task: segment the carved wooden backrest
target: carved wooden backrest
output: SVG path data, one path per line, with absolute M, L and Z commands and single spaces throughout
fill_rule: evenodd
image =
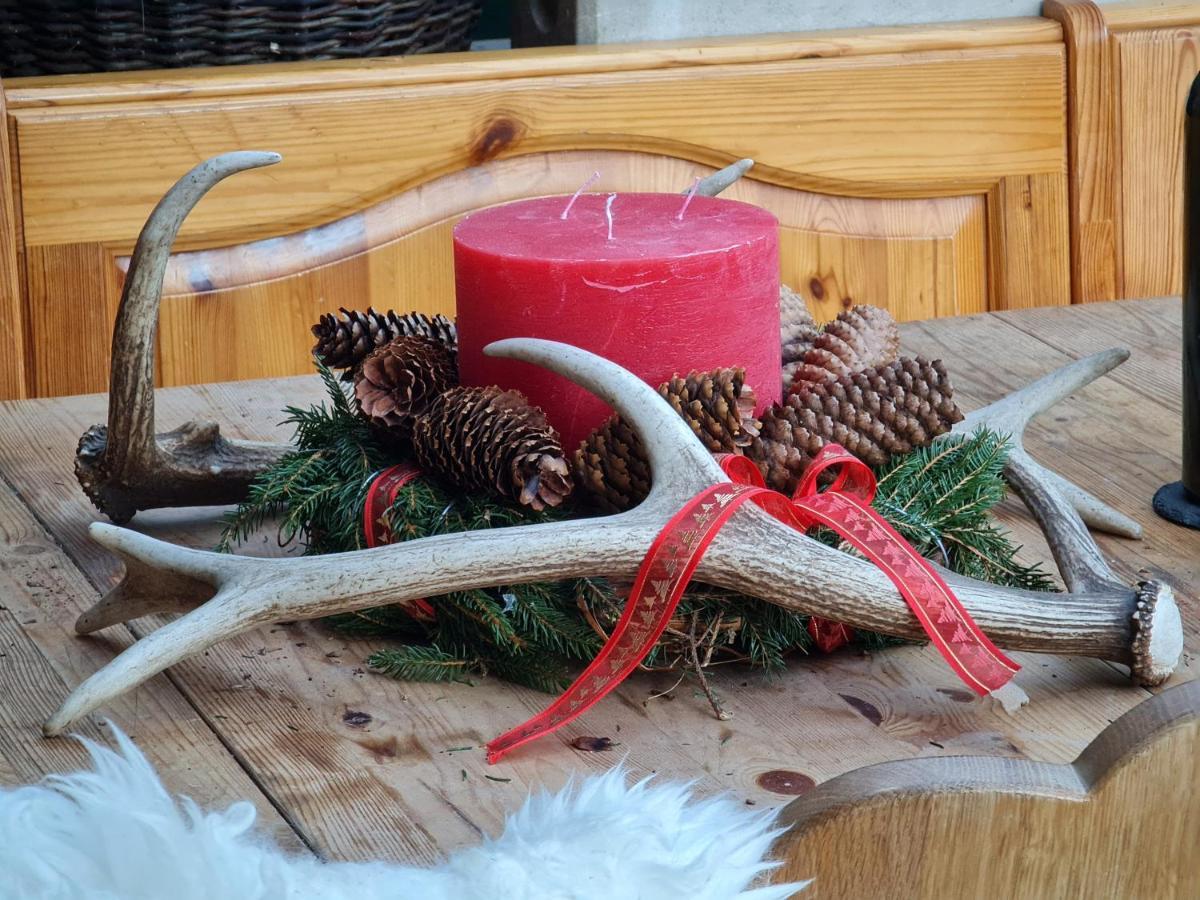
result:
M 1069 301 L 1064 59 L 1060 27 L 1045 19 L 1021 19 L 1000 23 L 623 48 L 577 48 L 356 63 L 293 65 L 9 82 L 4 95 L 22 219 L 24 369 L 29 394 L 46 395 L 104 389 L 109 331 L 127 255 L 149 209 L 169 184 L 203 157 L 236 148 L 280 151 L 285 162 L 215 189 L 183 227 L 162 313 L 160 379 L 168 384 L 298 373 L 309 369 L 307 324 L 338 304 L 452 311 L 449 228 L 465 211 L 520 197 L 573 190 L 596 168 L 602 189 L 680 190 L 697 174 L 747 155 L 758 160 L 752 177 L 732 194 L 773 210 L 783 223 L 783 276 L 830 317 L 851 301 L 881 304 L 907 319 Z
M 846 773 L 788 805 L 783 822 L 792 829 L 777 843 L 776 854 L 785 861 L 779 879 L 815 877 L 815 883 L 803 896 L 816 900 L 859 898 L 920 900 L 980 898 L 1107 898 L 1169 900 L 1196 897 L 1200 891 L 1200 683 L 1191 681 L 1144 702 L 1106 728 L 1071 765 L 1059 765 L 993 757 L 941 757 L 889 762 Z

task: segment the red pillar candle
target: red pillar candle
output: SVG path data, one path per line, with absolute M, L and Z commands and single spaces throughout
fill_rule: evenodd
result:
M 496 340 L 512 337 L 537 337 L 576 345 L 613 360 L 656 386 L 676 374 L 727 366 L 744 366 L 761 408 L 781 397 L 778 225 L 773 215 L 750 204 L 696 195 L 680 217 L 686 198 L 671 194 L 622 193 L 580 195 L 563 219 L 568 197 L 550 197 L 521 201 L 472 213 L 455 226 L 454 237 L 460 374 L 463 384 L 516 388 L 545 410 L 569 452 L 611 413 L 606 404 L 560 376 L 526 363 L 483 356 L 483 347 Z

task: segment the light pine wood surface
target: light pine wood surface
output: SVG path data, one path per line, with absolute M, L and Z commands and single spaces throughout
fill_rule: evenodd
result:
M 697 780 L 701 792 L 728 790 L 761 808 L 780 806 L 832 778 L 875 763 L 957 755 L 1068 764 L 1109 724 L 1150 697 L 1114 666 L 1091 660 L 1020 654 L 1020 681 L 1033 702 L 1014 717 L 968 693 L 929 647 L 904 647 L 869 656 L 845 653 L 796 659 L 779 679 L 725 667 L 713 679 L 735 717 L 726 723 L 713 718 L 703 697 L 684 686 L 670 700 L 650 698 L 674 679 L 639 673 L 577 723 L 489 769 L 481 744 L 546 705 L 548 697 L 486 678 L 474 686 L 400 684 L 365 671 L 363 661 L 375 644 L 342 639 L 315 622 L 251 631 L 169 671 L 104 712 L 141 740 L 171 786 L 214 805 L 249 796 L 275 825 L 320 854 L 345 859 L 382 858 L 426 862 L 495 831 L 530 789 L 560 786 L 570 774 L 602 771 L 624 754 L 633 773 Z M 909 324 L 903 327 L 903 350 L 945 359 L 964 409 L 981 405 L 1072 359 L 1118 343 L 1133 349 L 1131 361 L 1053 409 L 1030 429 L 1031 452 L 1146 526 L 1145 541 L 1099 538 L 1120 577 L 1132 580 L 1142 568 L 1164 573 L 1176 591 L 1184 617 L 1187 650 L 1172 685 L 1191 680 L 1199 635 L 1200 534 L 1170 526 L 1152 515 L 1148 501 L 1159 483 L 1179 477 L 1179 301 L 1161 300 L 1015 311 Z M 0 678 L 21 688 L 0 695 L 0 778 L 17 782 L 78 763 L 78 748 L 66 739 L 42 740 L 39 725 L 67 689 L 161 620 L 147 619 L 85 639 L 70 635 L 72 619 L 117 576 L 117 562 L 85 537 L 94 513 L 75 484 L 70 465 L 79 432 L 105 417 L 102 395 L 0 403 L 0 576 L 5 610 L 0 612 Z M 160 391 L 158 422 L 164 429 L 196 417 L 216 419 L 233 437 L 282 439 L 280 407 L 319 398 L 314 377 L 204 385 Z M 173 541 L 205 548 L 215 540 L 218 509 L 140 513 L 135 527 Z M 1037 529 L 1017 504 L 1007 500 L 1001 516 L 1025 547 L 1025 560 L 1050 559 Z M 584 753 L 568 746 L 580 735 L 606 736 L 620 744 L 614 753 Z M 940 814 L 933 804 L 927 812 L 944 826 L 999 806 L 961 807 Z M 1138 773 L 1158 790 L 1181 776 L 1164 762 Z M 265 535 L 244 552 L 277 555 L 275 542 Z M 791 860 L 803 858 L 805 837 L 785 851 Z M 853 855 L 862 848 L 853 826 L 845 832 Z M 818 847 L 832 832 L 813 831 Z M 905 821 L 893 808 L 885 821 Z M 860 896 L 831 890 L 821 896 Z

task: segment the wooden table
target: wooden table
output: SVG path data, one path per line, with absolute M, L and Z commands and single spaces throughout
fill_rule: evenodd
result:
M 104 711 L 137 739 L 172 787 L 210 805 L 249 797 L 281 838 L 338 859 L 384 858 L 426 863 L 497 828 L 534 786 L 559 787 L 571 773 L 602 771 L 625 755 L 631 771 L 697 780 L 703 791 L 729 790 L 760 807 L 775 806 L 837 774 L 876 762 L 921 756 L 977 754 L 1069 762 L 1107 723 L 1148 697 L 1113 664 L 1018 653 L 1031 705 L 1014 717 L 966 692 L 932 649 L 909 646 L 866 657 L 848 653 L 797 659 L 782 678 L 722 668 L 713 678 L 735 717 L 722 723 L 689 687 L 666 699 L 649 699 L 672 680 L 639 674 L 574 725 L 489 769 L 479 745 L 547 704 L 547 696 L 488 679 L 475 686 L 403 684 L 367 672 L 362 663 L 375 644 L 345 640 L 310 622 L 249 632 L 159 676 Z M 1179 304 L 1172 299 L 1022 311 L 906 325 L 904 351 L 945 359 L 965 409 L 981 405 L 1076 357 L 1120 343 L 1134 350 L 1129 362 L 1051 411 L 1029 433 L 1033 454 L 1144 524 L 1145 541 L 1099 538 L 1120 577 L 1132 580 L 1143 567 L 1166 573 L 1183 610 L 1188 650 L 1172 683 L 1191 678 L 1197 642 L 1200 534 L 1163 523 L 1150 511 L 1150 496 L 1161 483 L 1178 478 L 1180 391 Z M 118 563 L 85 536 L 95 513 L 76 486 L 71 463 L 78 434 L 106 415 L 103 395 L 0 403 L 0 782 L 23 782 L 85 762 L 76 742 L 40 737 L 40 724 L 75 685 L 157 621 L 144 620 L 85 639 L 73 636 L 72 621 L 117 575 Z M 285 403 L 304 403 L 320 395 L 315 377 L 170 389 L 159 393 L 159 424 L 167 429 L 193 417 L 217 419 L 229 433 L 246 438 L 287 438 L 275 424 Z M 205 547 L 215 540 L 217 510 L 143 512 L 133 524 L 164 539 Z M 1027 548 L 1026 559 L 1050 558 L 1024 508 L 1009 500 L 1002 515 Z M 607 736 L 620 744 L 614 753 L 584 753 L 567 745 L 579 735 Z M 266 539 L 249 552 L 280 552 Z M 78 730 L 95 736 L 95 721 Z

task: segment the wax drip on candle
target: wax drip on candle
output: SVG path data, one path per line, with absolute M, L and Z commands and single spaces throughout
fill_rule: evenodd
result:
M 701 176 L 697 176 L 692 186 L 688 192 L 682 205 L 676 217 L 677 221 L 682 221 L 687 210 L 698 191 L 702 180 Z
M 610 193 L 607 198 L 605 207 L 605 211 L 607 222 L 607 240 L 613 240 L 613 218 L 612 209 L 613 203 L 617 195 L 616 193 Z
M 581 194 L 596 181 L 600 178 L 601 173 L 597 170 L 592 173 L 572 196 L 563 210 L 560 217 L 562 220 L 566 220 L 573 206 Z

